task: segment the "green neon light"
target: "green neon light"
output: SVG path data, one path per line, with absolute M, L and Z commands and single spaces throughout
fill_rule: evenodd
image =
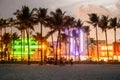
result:
M 30 48 L 38 48 L 38 46 L 30 46 Z M 21 48 L 21 46 L 15 46 L 15 48 Z M 27 48 L 29 47 L 25 45 L 25 48 Z
M 20 38 L 18 39 L 13 41 L 12 44 L 12 54 L 16 55 L 17 54 L 28 54 L 28 49 L 27 38 Z M 36 52 L 38 48 L 38 42 L 33 39 L 34 38 L 29 38 L 30 52 L 29 54 L 34 54 L 35 50 Z

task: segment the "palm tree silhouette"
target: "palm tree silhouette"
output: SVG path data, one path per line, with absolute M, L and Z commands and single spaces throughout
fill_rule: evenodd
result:
M 89 56 L 89 43 L 88 45 L 89 42 L 88 41 L 90 33 L 90 26 L 83 26 L 84 32 L 85 34 L 86 32 L 87 40 L 87 48 L 88 58 Z
M 118 56 L 116 52 L 116 33 L 117 25 L 118 21 L 117 23 L 117 18 L 115 16 L 114 18 L 110 18 L 109 22 L 110 20 L 110 22 L 108 30 L 109 29 L 113 29 L 114 31 L 114 54 L 117 55 L 117 59 L 118 61 Z
M 29 31 L 30 29 L 34 30 L 32 21 L 31 20 L 31 14 L 30 10 L 28 6 L 22 6 L 22 9 L 20 10 L 18 10 L 13 14 L 17 16 L 16 17 L 22 27 L 24 27 L 24 28 L 26 32 L 27 37 L 28 51 L 28 65 L 30 65 L 30 51 L 29 38 Z
M 99 62 L 99 50 L 98 46 L 99 48 L 98 43 L 98 31 L 97 27 L 98 29 L 99 18 L 96 13 L 90 13 L 92 14 L 88 14 L 89 18 L 90 21 L 86 21 L 89 23 L 93 25 L 96 30 L 96 37 L 97 49 L 97 56 Z
M 102 15 L 102 16 L 99 21 L 98 25 L 102 30 L 103 31 L 105 32 L 106 43 L 107 53 L 108 60 L 109 60 L 109 56 L 108 47 L 108 42 L 107 35 L 108 23 L 108 16 Z
M 13 51 L 12 49 L 13 53 L 13 59 L 14 57 L 14 50 L 15 46 L 14 48 L 15 42 L 15 40 L 19 39 L 20 37 L 15 31 L 12 35 L 12 40 L 13 44 L 12 42 L 12 47 Z M 21 61 L 22 59 L 22 53 L 21 55 Z
M 64 14 L 65 14 L 65 12 L 62 12 L 62 10 L 60 8 L 56 9 L 56 11 L 54 12 L 52 10 L 50 14 L 51 14 L 50 21 L 52 24 L 53 25 L 53 30 L 51 31 L 51 33 L 54 33 L 55 32 L 58 31 L 58 36 L 57 36 L 57 44 L 56 44 L 56 63 L 58 61 L 58 48 L 61 45 L 61 42 L 60 43 L 58 43 L 60 41 L 60 34 L 61 34 L 61 30 L 62 30 L 62 28 L 64 28 L 64 26 L 63 27 L 64 23 L 63 24 Z M 60 49 L 61 50 L 61 49 Z M 61 51 L 60 52 L 61 52 Z M 56 64 L 57 64 L 57 63 Z
M 9 33 L 4 33 L 2 37 L 2 41 L 5 46 L 4 51 L 4 57 L 8 56 L 7 57 L 8 62 L 10 59 L 10 51 L 9 53 L 10 49 L 9 51 L 10 47 L 10 43 L 12 42 L 12 35 Z

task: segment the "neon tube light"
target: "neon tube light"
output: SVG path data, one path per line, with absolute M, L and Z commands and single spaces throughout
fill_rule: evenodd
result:
M 80 51 L 83 52 L 84 40 L 83 36 L 83 32 L 84 31 L 80 30 Z

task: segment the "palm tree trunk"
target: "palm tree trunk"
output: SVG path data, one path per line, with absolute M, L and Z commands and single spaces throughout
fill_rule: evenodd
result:
M 12 25 L 10 26 L 11 30 L 10 32 L 13 36 L 12 32 L 13 33 L 12 29 Z M 13 41 L 14 41 L 12 37 L 12 42 L 11 46 L 15 45 L 13 43 Z M 11 48 L 11 53 L 13 51 Z M 11 54 L 10 53 L 10 55 L 11 55 Z
M 81 61 L 80 55 L 81 57 L 80 53 L 80 51 L 79 48 L 80 50 L 79 44 L 81 43 L 77 42 L 77 38 L 76 41 L 77 52 L 78 56 L 77 54 L 79 62 Z
M 75 36 L 75 55 L 74 53 L 75 57 L 75 61 L 76 61 L 76 57 L 77 47 L 77 41 Z
M 23 53 L 25 52 L 25 30 L 23 30 Z M 23 54 L 21 55 L 24 56 Z
M 72 37 L 69 37 L 69 55 L 68 53 L 69 58 L 68 58 L 70 62 L 70 53 L 71 55 L 70 48 L 71 44 L 70 39 Z M 68 35 L 71 36 L 71 32 L 68 28 Z
M 7 47 L 7 44 L 5 44 L 5 50 L 4 51 L 5 51 L 5 55 L 7 55 L 7 59 L 9 61 L 8 47 Z M 6 57 L 6 56 L 5 56 Z
M 89 49 L 88 38 L 88 34 L 87 36 L 87 47 L 88 59 L 90 57 L 89 53 Z
M 0 51 L 1 61 L 2 59 L 2 28 L 0 26 L 0 47 L 1 53 Z
M 61 51 L 61 39 L 59 43 L 59 48 L 60 50 L 59 49 L 60 58 L 62 58 Z
M 55 52 L 54 48 L 54 44 L 53 35 L 51 35 L 52 43 L 52 47 L 53 45 L 52 49 L 53 49 L 54 58 L 55 60 L 55 56 L 54 52 Z
M 22 29 L 21 32 L 21 62 L 22 60 L 22 54 L 23 48 L 22 50 L 23 42 L 23 38 Z
M 97 49 L 97 56 L 99 62 L 99 50 L 98 46 L 99 48 L 98 43 L 98 34 L 97 25 L 95 25 L 96 29 L 96 37 Z
M 105 32 L 106 42 L 107 54 L 108 59 L 109 61 L 109 56 L 108 47 L 108 43 L 107 34 L 107 30 L 105 30 Z
M 60 54 L 60 59 L 62 57 L 61 52 L 61 35 L 60 37 L 61 33 L 61 29 L 59 35 L 59 42 L 60 52 L 59 50 Z
M 28 49 L 28 65 L 30 65 L 30 50 L 29 37 L 29 28 L 27 28 L 26 31 L 27 37 Z
M 114 28 L 114 41 L 115 39 L 114 47 L 114 51 L 113 55 L 114 53 L 113 57 L 113 59 L 115 54 L 117 57 L 117 61 L 118 59 L 118 52 L 116 52 L 116 28 Z
M 77 45 L 78 53 L 79 63 L 81 61 L 81 57 L 80 46 L 80 42 L 78 40 Z M 78 38 L 79 40 L 79 37 Z
M 13 41 L 13 45 L 11 46 L 13 46 L 12 50 L 13 48 L 12 52 L 13 50 L 13 60 L 14 58 L 14 47 L 15 49 L 14 44 L 14 39 Z
M 114 37 L 116 43 L 116 28 L 114 28 Z
M 68 60 L 67 53 L 67 43 L 65 41 L 64 45 L 65 43 L 65 48 L 66 60 Z
M 81 60 L 81 56 L 80 45 L 80 43 L 81 45 L 80 40 L 79 41 L 78 45 L 79 57 L 79 63 Z M 79 29 L 79 33 L 80 33 L 78 39 L 81 39 L 80 38 L 81 35 L 80 34 L 82 34 L 81 31 L 83 30 Z
M 23 45 L 22 42 L 22 37 L 21 40 L 21 62 L 22 60 L 22 50 L 23 52 L 22 45 Z
M 37 57 L 38 55 L 37 60 L 41 60 L 39 59 L 40 57 L 40 41 L 38 39 L 38 53 Z
M 43 52 L 42 47 L 43 49 L 42 44 L 43 46 L 42 41 L 42 22 L 41 24 L 41 65 L 43 65 Z
M 58 47 L 59 42 L 58 44 L 59 41 L 60 31 L 59 29 L 58 34 L 57 40 L 56 51 L 56 65 L 58 61 L 58 51 L 59 47 L 58 49 L 59 45 Z

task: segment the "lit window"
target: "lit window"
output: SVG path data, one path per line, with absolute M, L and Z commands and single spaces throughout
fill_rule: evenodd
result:
M 101 52 L 101 56 L 107 56 L 107 53 L 105 52 Z
M 106 46 L 101 46 L 101 50 L 106 50 Z
M 101 46 L 101 50 L 107 50 L 107 47 L 105 46 Z M 108 50 L 113 50 L 113 46 L 108 46 Z
M 109 56 L 113 56 L 113 53 L 111 52 L 109 52 Z
M 108 50 L 113 50 L 113 46 L 108 46 Z

